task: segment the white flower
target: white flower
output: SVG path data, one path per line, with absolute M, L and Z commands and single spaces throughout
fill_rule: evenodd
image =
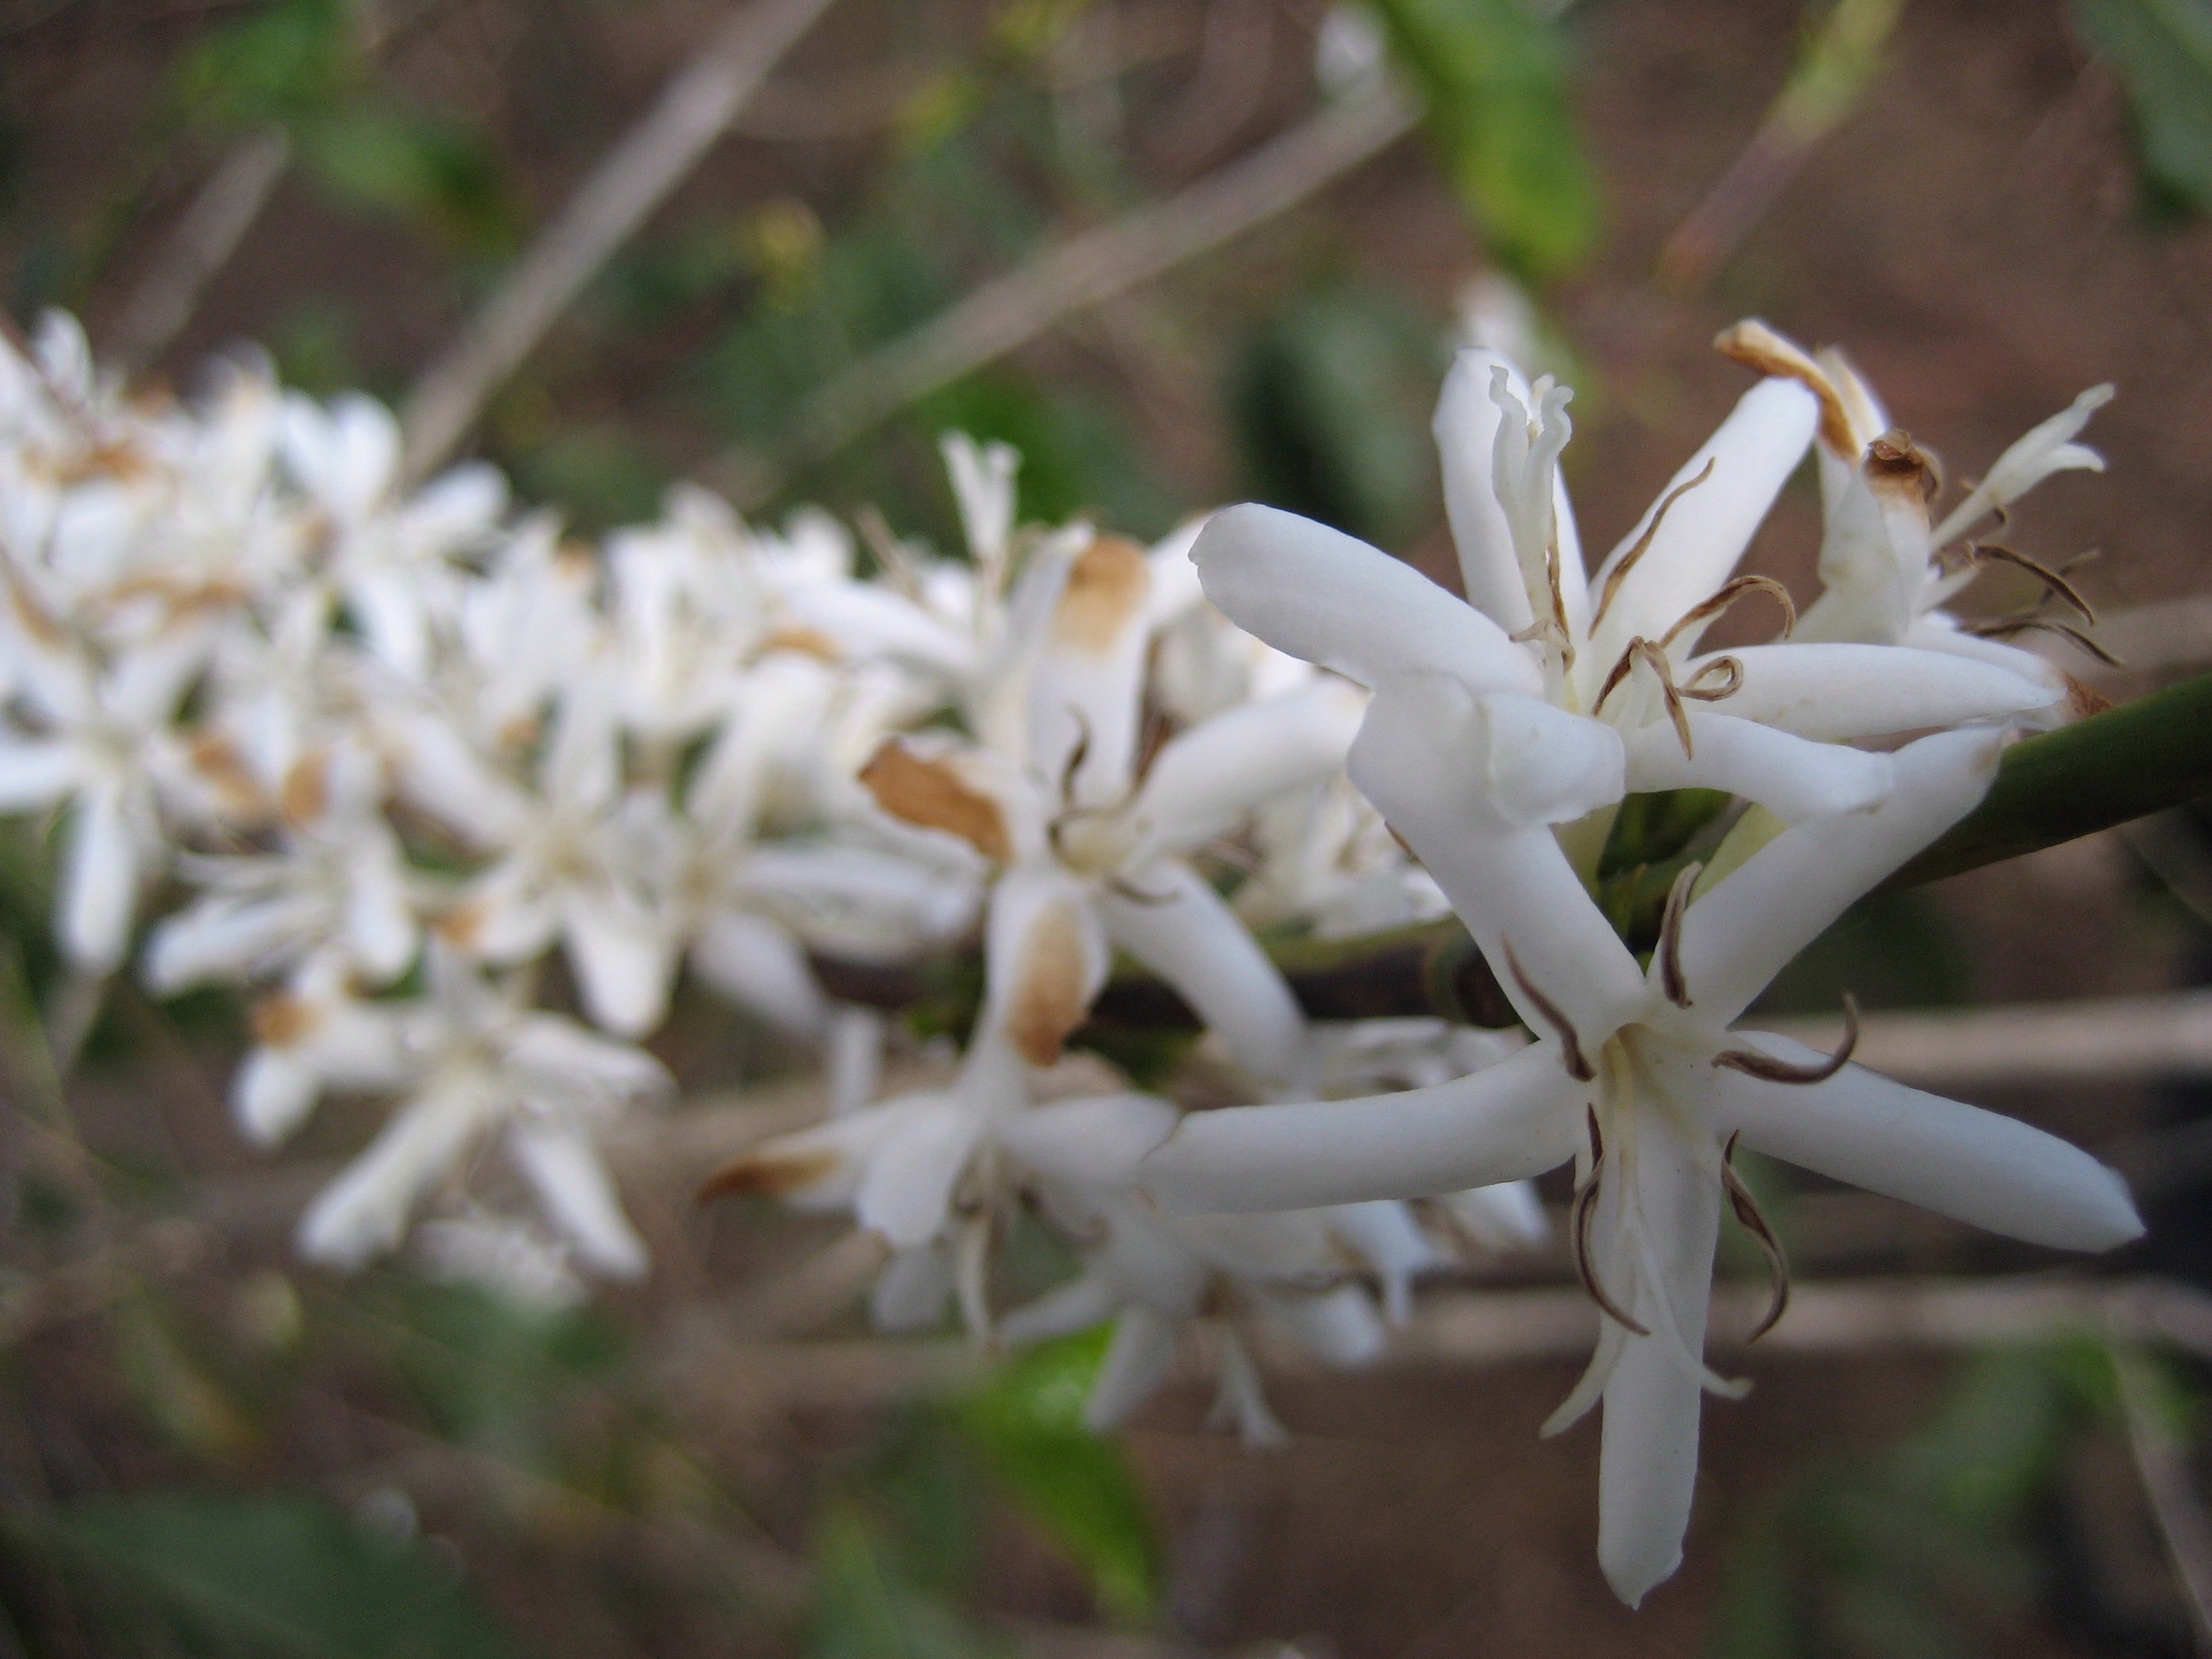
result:
M 437 946 L 427 953 L 429 994 L 419 1001 L 377 1010 L 396 1025 L 409 1079 L 409 1092 L 370 1147 L 317 1197 L 302 1219 L 298 1242 L 306 1256 L 342 1267 L 354 1268 L 397 1244 L 417 1204 L 439 1183 L 465 1168 L 480 1142 L 495 1133 L 578 1257 L 596 1272 L 633 1279 L 645 1271 L 646 1256 L 594 1148 L 595 1140 L 627 1103 L 665 1089 L 671 1081 L 657 1062 L 640 1049 L 597 1037 L 569 1020 L 528 1009 L 519 981 L 489 982 Z
M 1368 1099 L 1226 1109 L 1187 1117 L 1141 1170 L 1149 1189 L 1183 1210 L 1277 1210 L 1417 1195 L 1526 1178 L 1571 1159 L 1578 1164 L 1577 1256 L 1607 1316 L 1591 1370 L 1550 1425 L 1555 1429 L 1604 1400 L 1599 1557 L 1617 1594 L 1632 1605 L 1677 1566 L 1695 1470 L 1700 1388 L 1731 1390 L 1702 1365 L 1705 1306 L 1722 1198 L 1755 1216 L 1726 1168 L 1734 1142 L 1972 1224 L 2055 1248 L 2102 1250 L 2137 1236 L 2141 1228 L 2121 1179 L 2079 1150 L 2007 1118 L 1917 1092 L 1774 1037 L 1730 1029 L 1772 976 L 1851 902 L 1978 802 L 1993 769 L 1999 734 L 1972 731 L 1927 737 L 1899 751 L 1895 790 L 1870 813 L 1809 821 L 1787 829 L 1694 902 L 1686 873 L 1647 974 L 1573 882 L 1515 881 L 1483 856 L 1460 861 L 1479 784 L 1440 790 L 1460 750 L 1451 733 L 1397 745 L 1389 768 L 1369 764 L 1366 787 L 1446 886 L 1540 1041 L 1458 1082 Z
M 1432 724 L 1448 704 L 1464 743 L 1457 764 L 1486 774 L 1484 823 L 1511 830 L 1570 823 L 1632 793 L 1701 786 L 1749 797 L 1786 820 L 1871 806 L 1891 786 L 1889 757 L 1847 747 L 1847 741 L 2020 715 L 2053 703 L 2054 688 L 1957 655 L 1854 644 L 1781 643 L 1700 653 L 1697 641 L 1713 618 L 1754 592 L 1788 603 L 1774 582 L 1729 574 L 1813 434 L 1819 401 L 1794 380 L 1770 378 L 1753 388 L 1588 581 L 1555 460 L 1569 434 L 1563 388 L 1525 385 L 1494 352 L 1461 351 L 1436 411 L 1448 505 L 1468 602 L 1462 603 L 1402 562 L 1319 525 L 1261 506 L 1233 507 L 1210 520 L 1193 553 L 1209 596 L 1236 622 L 1290 654 L 1334 668 L 1377 691 L 1365 730 Z

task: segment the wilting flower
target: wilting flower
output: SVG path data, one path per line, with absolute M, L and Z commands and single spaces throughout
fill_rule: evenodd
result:
M 2114 396 L 2109 384 L 2093 388 L 2018 440 L 1938 524 L 1930 512 L 1941 487 L 1934 464 L 1903 429 L 1893 426 L 1877 395 L 1840 352 L 1830 348 L 1815 357 L 1758 323 L 1745 323 L 1722 335 L 1722 349 L 1768 373 L 1797 379 L 1820 399 L 1817 454 L 1825 525 L 1818 566 L 1824 590 L 1801 620 L 1801 638 L 1904 645 L 1971 657 L 2076 695 L 2043 713 L 2046 722 L 2064 718 L 2079 692 L 2043 659 L 2002 641 L 2031 629 L 2052 630 L 2101 655 L 2078 627 L 2045 614 L 2055 601 L 2087 624 L 2094 617 L 2064 573 L 1999 542 L 1970 540 L 1969 535 L 1993 516 L 2001 523 L 2014 503 L 2055 472 L 2103 469 L 2102 457 L 2077 440 L 2091 417 Z M 1965 625 L 1941 609 L 1983 571 L 1997 564 L 2027 572 L 2046 588 L 2043 601 L 2023 615 Z
M 1602 1399 L 1600 1558 L 1613 1586 L 1632 1605 L 1677 1566 L 1694 1480 L 1700 1389 L 1734 1390 L 1703 1365 L 1706 1302 L 1722 1202 L 1772 1242 L 1728 1162 L 1737 1143 L 1970 1223 L 2054 1248 L 2107 1249 L 2141 1230 L 2120 1177 L 2062 1141 L 2004 1117 L 1905 1087 L 1854 1066 L 1782 1039 L 1731 1028 L 1774 974 L 1860 895 L 1976 803 L 1993 772 L 2000 734 L 1984 730 L 1936 734 L 1899 751 L 1895 789 L 1868 813 L 1812 819 L 1787 829 L 1700 897 L 1694 865 L 1677 881 L 1647 973 L 1578 888 L 1459 876 L 1452 860 L 1484 806 L 1455 732 L 1404 730 L 1364 768 L 1378 803 L 1450 891 L 1540 1041 L 1500 1064 L 1441 1086 L 1353 1101 L 1233 1108 L 1187 1117 L 1141 1167 L 1148 1188 L 1180 1210 L 1275 1210 L 1407 1197 L 1530 1177 L 1571 1159 L 1577 1164 L 1576 1260 L 1606 1317 L 1593 1365 L 1549 1426 L 1559 1429 Z

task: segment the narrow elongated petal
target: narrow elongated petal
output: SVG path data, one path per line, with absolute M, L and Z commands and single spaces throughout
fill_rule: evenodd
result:
M 1671 722 L 1648 726 L 1627 739 L 1628 787 L 1636 793 L 1694 787 L 1718 789 L 1755 801 L 1786 822 L 1867 809 L 1886 799 L 1893 784 L 1894 764 L 1888 755 L 1855 749 L 1837 743 L 1816 742 L 1734 716 L 1694 711 L 1686 717 L 1694 751 L 1686 755 Z
M 2112 399 L 2114 388 L 2107 383 L 2085 390 L 2065 410 L 2042 422 L 2008 449 L 1982 480 L 1954 511 L 1934 534 L 1938 547 L 1969 531 L 1981 517 L 2016 500 L 2053 472 L 2075 469 L 2102 471 L 2105 464 L 2099 453 L 2074 441 L 2094 412 Z
M 1186 864 L 1168 859 L 1133 872 L 1122 890 L 1106 889 L 1095 902 L 1108 936 L 1175 988 L 1219 1039 L 1236 1064 L 1255 1077 L 1283 1084 L 1296 1081 L 1307 1067 L 1304 1020 L 1286 980 L 1228 904 Z
M 1065 805 L 1097 808 L 1117 804 L 1126 793 L 1133 774 L 1141 710 L 1140 689 L 1148 632 L 1146 602 L 1150 573 L 1142 548 L 1120 537 L 1100 537 L 1073 561 L 1032 675 L 1028 723 L 1030 770 L 1064 792 Z
M 66 744 L 49 741 L 28 741 L 0 747 L 0 814 L 32 810 L 51 804 L 73 786 L 80 774 L 75 751 Z
M 787 930 L 765 918 L 741 910 L 720 910 L 707 918 L 691 948 L 690 962 L 702 977 L 738 1005 L 794 1034 L 810 1035 L 820 1030 L 826 1015 L 826 1002 L 803 952 Z
M 317 1196 L 302 1218 L 298 1237 L 300 1251 L 311 1259 L 348 1269 L 356 1268 L 396 1244 L 418 1201 L 443 1176 L 458 1164 L 483 1127 L 492 1102 L 472 1083 L 422 1094 L 402 1107 L 367 1149 Z
M 858 1222 L 878 1232 L 898 1251 L 916 1248 L 936 1237 L 948 1222 L 952 1191 L 980 1138 L 981 1125 L 977 1115 L 950 1103 L 918 1112 L 887 1136 L 867 1164 L 853 1203 Z M 856 1121 L 849 1118 L 836 1120 L 840 1125 Z
M 125 956 L 137 895 L 140 855 L 119 788 L 103 785 L 88 789 L 79 799 L 70 821 L 61 891 L 60 942 L 73 964 L 85 971 L 104 972 L 116 967 Z
M 1382 1351 L 1388 1339 L 1385 1325 L 1367 1292 L 1359 1286 L 1346 1284 L 1325 1292 L 1267 1295 L 1261 1302 L 1267 1317 L 1304 1350 L 1325 1363 L 1341 1368 L 1355 1368 L 1372 1362 Z
M 1003 1317 L 997 1330 L 1002 1340 L 1016 1346 L 1056 1339 L 1087 1330 L 1113 1317 L 1122 1301 L 1117 1287 L 1101 1273 L 1088 1271 Z
M 1409 565 L 1324 525 L 1271 508 L 1245 503 L 1210 518 L 1192 552 L 1209 598 L 1234 622 L 1284 652 L 1333 669 L 1371 687 L 1390 676 L 1422 671 L 1455 674 L 1473 687 L 1541 693 L 1541 678 L 1534 661 L 1488 618 L 1454 598 Z
M 1643 999 L 1642 972 L 1585 890 L 1548 827 L 1502 829 L 1479 774 L 1471 775 L 1466 755 L 1472 739 L 1450 725 L 1448 701 L 1421 702 L 1410 695 L 1432 681 L 1394 687 L 1378 697 L 1349 760 L 1350 775 L 1439 883 L 1525 1018 L 1540 1033 L 1555 1031 L 1542 1001 L 1566 1018 L 1587 1057 Z M 1578 764 L 1583 780 L 1603 778 L 1606 745 L 1617 767 L 1622 754 L 1617 735 L 1601 723 L 1558 714 L 1564 735 L 1578 741 L 1588 730 L 1594 759 Z M 1562 788 L 1554 803 L 1563 815 L 1578 799 L 1599 805 L 1619 797 L 1615 790 Z M 1544 751 L 1535 747 L 1528 754 L 1532 768 L 1541 764 Z
M 1141 1304 L 1133 1304 L 1121 1313 L 1084 1410 L 1084 1423 L 1094 1432 L 1105 1432 L 1120 1425 L 1165 1378 L 1175 1358 L 1175 1325 L 1161 1313 Z
M 872 1285 L 869 1299 L 871 1324 L 886 1333 L 907 1333 L 928 1330 L 943 1318 L 946 1302 L 954 1292 L 956 1266 L 953 1254 L 940 1240 L 895 1254 Z
M 563 906 L 567 956 L 577 979 L 584 1006 L 595 1023 L 627 1037 L 641 1037 L 656 1028 L 665 1016 L 675 956 L 673 942 L 651 918 L 600 892 L 583 890 L 568 893 Z
M 1249 809 L 1286 790 L 1321 781 L 1342 765 L 1365 710 L 1367 699 L 1342 680 L 1323 677 L 1298 690 L 1233 709 L 1177 736 L 1162 748 L 1126 817 L 1132 833 L 1146 846 L 1168 852 L 1187 850 L 1231 829 Z
M 250 1052 L 234 1077 L 231 1089 L 231 1103 L 234 1118 L 250 1140 L 261 1146 L 273 1146 L 289 1135 L 311 1110 L 321 1090 L 321 1080 L 303 1057 L 287 1051 L 263 1047 Z
M 1185 1212 L 1277 1210 L 1429 1195 L 1534 1176 L 1574 1156 L 1578 1087 L 1563 1072 L 1557 1044 L 1547 1041 L 1477 1074 L 1426 1088 L 1347 1101 L 1238 1107 L 1190 1114 L 1141 1166 L 1141 1182 L 1170 1208 Z
M 997 1127 L 998 1141 L 1015 1159 L 1042 1177 L 1079 1189 L 1113 1190 L 1133 1185 L 1141 1160 L 1171 1132 L 1181 1116 L 1172 1105 L 1155 1095 L 1126 1093 L 1064 1101 L 1011 1114 Z
M 1041 861 L 1010 870 L 994 888 L 986 940 L 987 997 L 981 1029 L 999 1035 L 1032 1065 L 1054 1064 L 1067 1037 L 1081 1024 L 1104 980 L 1109 959 L 1096 917 L 1079 882 L 1057 866 Z
M 1747 392 L 1714 434 L 1677 472 L 1659 501 L 1681 489 L 1647 545 L 1621 580 L 1593 625 L 1591 661 L 1601 676 L 1634 636 L 1659 639 L 1687 611 L 1713 595 L 1737 565 L 1782 486 L 1807 450 L 1819 419 L 1819 402 L 1807 388 L 1793 380 L 1768 379 Z M 1622 540 L 1593 580 L 1594 592 L 1603 595 L 1610 575 L 1643 539 L 1659 503 Z M 1703 483 L 1685 489 L 1709 464 L 1713 469 Z
M 1830 1177 L 1996 1233 L 2057 1248 L 2103 1251 L 2139 1237 L 2144 1228 L 2119 1173 L 2060 1139 L 2004 1116 L 1907 1087 L 1852 1064 L 1824 1082 L 1807 1086 L 1774 1083 L 1732 1071 L 1715 1072 L 1713 1101 L 1717 1119 L 1757 1150 Z M 1744 1033 L 1748 1044 L 1793 1064 L 1818 1064 L 1825 1057 L 1801 1044 L 1768 1033 Z
M 1741 685 L 1720 707 L 1735 718 L 1755 721 L 1816 741 L 1833 741 L 2008 718 L 2047 707 L 2063 695 L 2059 688 L 1963 655 L 1893 646 L 1825 642 L 1773 644 L 1731 650 L 1726 654 L 1741 666 Z
M 1461 349 L 1446 380 L 1432 426 L 1441 463 L 1447 511 L 1468 601 L 1509 633 L 1519 633 L 1535 620 L 1526 582 L 1517 564 L 1511 533 L 1494 487 L 1494 452 L 1502 413 L 1490 391 L 1494 368 L 1506 368 L 1511 392 L 1525 404 L 1531 396 L 1526 380 L 1502 354 L 1479 347 Z M 1565 487 L 1554 472 L 1554 499 L 1561 554 L 1562 586 L 1571 620 L 1578 626 L 1586 618 L 1586 580 Z
M 1924 738 L 1895 753 L 1896 785 L 1886 803 L 1868 813 L 1801 821 L 1774 839 L 1686 911 L 1681 936 L 1679 961 L 1699 1017 L 1724 1025 L 1732 1022 L 1782 968 L 1856 900 L 1978 803 L 1994 774 L 2001 738 L 1995 731 L 1970 730 Z
M 1632 1608 L 1678 1568 L 1693 1501 L 1703 1387 L 1700 1376 L 1659 1333 L 1662 1321 L 1670 1321 L 1695 1360 L 1702 1346 L 1718 1216 L 1719 1187 L 1711 1171 L 1709 1147 L 1701 1157 L 1694 1128 L 1661 1112 L 1640 1110 L 1625 1167 L 1632 1203 L 1649 1248 L 1638 1256 L 1659 1271 L 1638 1272 L 1633 1312 L 1653 1335 L 1628 1335 L 1605 1385 L 1600 1475 L 1599 1562 L 1616 1594 Z
M 572 1125 L 544 1121 L 518 1123 L 509 1131 L 508 1142 L 517 1162 L 533 1186 L 550 1218 L 583 1263 L 608 1277 L 627 1280 L 641 1278 L 649 1263 L 646 1248 L 624 1212 L 611 1178 L 587 1135 Z

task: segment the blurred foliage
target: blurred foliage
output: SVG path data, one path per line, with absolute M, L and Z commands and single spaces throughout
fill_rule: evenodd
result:
M 305 1494 L 152 1490 L 69 1502 L 35 1518 L 13 1514 L 0 1529 L 0 1542 L 16 1569 L 50 1563 L 82 1590 L 79 1607 L 101 1633 L 101 1653 L 118 1655 L 233 1655 L 270 1659 L 505 1659 L 519 1651 L 501 1627 L 458 1582 L 448 1563 L 419 1540 L 381 1536 Z
M 2066 1459 L 2085 1432 L 2114 1420 L 2117 1409 L 2112 1354 L 2086 1336 L 2030 1348 L 1994 1349 L 1967 1361 L 1939 1405 L 1902 1442 L 1871 1458 L 1827 1459 L 1742 1519 L 1731 1548 L 1723 1601 L 1709 1650 L 1715 1659 L 1798 1659 L 1801 1655 L 1849 1654 L 1869 1659 L 1948 1659 L 1998 1651 L 2055 1585 L 2047 1562 L 2050 1509 Z
M 2212 212 L 2212 0 L 2074 0 L 2073 19 L 2085 41 L 2111 68 L 2127 91 L 2143 173 L 2154 204 L 2173 211 Z
M 1569 274 L 1587 257 L 1596 240 L 1600 218 L 1597 183 L 1586 160 L 1572 109 L 1570 52 L 1556 6 L 1540 9 L 1527 0 L 1374 0 L 1395 50 L 1426 102 L 1426 119 L 1461 200 L 1496 259 L 1527 280 L 1540 281 Z
M 1243 453 L 1252 495 L 1388 548 L 1402 550 L 1434 520 L 1441 490 L 1428 424 L 1445 367 L 1438 327 L 1394 293 L 1363 285 L 1338 284 L 1298 296 L 1286 310 L 1257 330 L 1233 373 L 1229 397 L 1231 421 Z

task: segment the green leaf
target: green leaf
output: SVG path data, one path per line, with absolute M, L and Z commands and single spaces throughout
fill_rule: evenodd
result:
M 1571 104 L 1568 45 L 1558 24 L 1523 0 L 1375 0 L 1398 58 L 1425 98 L 1428 127 L 1440 148 L 1462 201 L 1502 263 L 1531 280 L 1565 275 L 1582 264 L 1595 241 L 1599 219 L 1598 190 L 1579 140 Z
M 962 1411 L 963 1425 L 982 1451 L 990 1469 L 1014 1502 L 1087 1571 L 1109 1612 L 1129 1621 L 1147 1618 L 1157 1605 L 1158 1543 L 1143 1494 L 1118 1441 L 1095 1434 L 1084 1423 L 1083 1410 L 1110 1338 L 1110 1325 L 1041 1347 L 1007 1365 Z
M 2197 212 L 2212 211 L 2212 4 L 2206 0 L 2074 0 L 2075 26 L 2088 45 L 2116 73 L 2128 94 L 2141 164 L 2149 181 L 2162 194 Z
M 1004 1646 L 970 1626 L 938 1601 L 918 1591 L 901 1576 L 859 1511 L 838 1507 L 826 1515 L 818 1532 L 815 1549 L 816 1594 L 810 1652 L 819 1659 L 975 1659 L 1004 1654 Z
M 308 159 L 320 180 L 337 195 L 422 227 L 472 253 L 494 257 L 510 250 L 519 239 L 520 216 L 501 167 L 482 134 L 449 120 L 397 106 L 364 103 L 311 124 L 302 134 Z
M 276 123 L 288 126 L 332 111 L 353 90 L 363 67 L 348 5 L 342 0 L 280 0 L 253 10 L 237 22 L 203 32 L 181 56 L 173 74 L 174 94 L 194 118 L 215 126 L 236 129 Z
M 320 1500 L 296 1494 L 247 1496 L 173 1491 L 90 1499 L 68 1506 L 23 1541 L 48 1546 L 103 1595 L 99 1606 L 111 1612 L 152 1614 L 179 1630 L 226 1647 L 288 1659 L 504 1659 L 517 1651 L 506 1633 L 426 1548 L 373 1538 Z
M 1911 887 L 2072 840 L 2198 799 L 2212 792 L 2212 675 L 2203 675 L 2055 731 L 2024 740 L 2005 751 L 1995 782 L 1977 809 L 1889 879 L 1880 891 Z

